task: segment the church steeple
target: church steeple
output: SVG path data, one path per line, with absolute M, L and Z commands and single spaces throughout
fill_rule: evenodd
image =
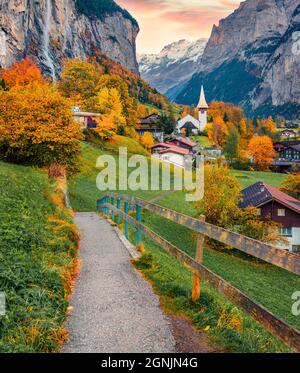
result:
M 208 109 L 208 105 L 206 101 L 203 85 L 201 86 L 201 90 L 199 102 L 197 106 L 197 108 L 201 110 L 202 109 Z
M 201 90 L 199 102 L 197 106 L 199 114 L 199 127 L 200 131 L 204 131 L 207 124 L 207 115 L 208 105 L 206 101 L 203 85 L 201 86 Z

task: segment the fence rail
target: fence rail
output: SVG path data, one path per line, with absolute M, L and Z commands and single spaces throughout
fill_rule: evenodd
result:
M 142 240 L 142 233 L 146 234 L 168 252 L 182 263 L 187 266 L 195 273 L 200 274 L 201 278 L 209 283 L 217 290 L 242 309 L 254 319 L 262 325 L 270 332 L 282 340 L 286 344 L 297 351 L 300 351 L 300 332 L 276 316 L 264 307 L 251 299 L 246 295 L 184 252 L 151 230 L 141 222 L 141 209 L 142 207 L 156 214 L 160 215 L 185 226 L 201 234 L 212 238 L 237 248 L 241 247 L 245 250 L 239 249 L 247 253 L 295 273 L 299 274 L 299 259 L 297 255 L 287 255 L 294 253 L 282 252 L 286 255 L 280 255 L 281 260 L 276 260 L 275 256 L 278 251 L 283 252 L 281 250 L 252 239 L 237 234 L 176 212 L 148 202 L 141 199 L 112 193 L 109 193 L 97 201 L 97 209 L 107 215 L 111 213 L 113 218 L 117 215 L 120 224 L 120 218 L 124 220 L 125 224 L 125 234 L 128 239 L 128 223 L 137 229 L 137 236 L 136 243 L 139 244 Z M 253 241 L 256 245 L 255 248 L 262 249 L 258 255 L 251 249 L 247 246 L 247 251 L 244 246 L 246 240 L 248 245 Z M 130 206 L 134 206 L 137 213 L 135 218 L 129 215 Z M 239 236 L 240 241 L 228 237 L 228 233 Z M 121 210 L 121 201 L 124 201 L 124 211 Z M 224 232 L 222 237 L 218 236 Z M 114 205 L 117 200 L 117 207 Z

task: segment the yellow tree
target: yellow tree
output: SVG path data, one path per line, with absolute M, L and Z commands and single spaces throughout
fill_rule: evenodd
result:
M 97 109 L 105 118 L 105 116 L 109 117 L 112 122 L 115 126 L 117 128 L 126 124 L 126 121 L 123 115 L 123 109 L 120 97 L 119 91 L 115 88 L 111 88 L 103 87 L 99 92 L 97 96 Z
M 145 132 L 141 137 L 140 142 L 147 150 L 151 150 L 154 144 L 154 139 L 150 132 Z
M 86 106 L 87 101 L 96 95 L 97 90 L 96 89 L 102 72 L 99 67 L 89 62 L 77 59 L 72 59 L 74 60 L 69 60 L 65 63 L 60 82 L 59 81 L 58 87 L 63 96 L 72 100 L 73 104 Z
M 250 141 L 248 145 L 248 151 L 250 155 L 253 159 L 255 165 L 258 170 L 267 170 L 277 155 L 276 151 L 274 149 L 272 141 L 270 137 L 266 136 L 254 136 Z
M 77 160 L 80 150 L 80 140 L 82 136 L 81 128 L 74 121 L 68 104 L 58 91 L 49 85 L 32 84 L 22 89 L 12 89 L 9 91 L 0 91 L 0 157 L 12 162 L 33 164 L 39 166 L 47 166 L 53 163 L 57 163 L 67 166 L 70 171 L 76 168 Z

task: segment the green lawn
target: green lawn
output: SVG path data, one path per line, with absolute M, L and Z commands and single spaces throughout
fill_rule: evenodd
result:
M 198 143 L 199 146 L 204 147 L 211 147 L 212 145 L 212 144 L 208 138 L 207 136 L 191 136 L 191 139 L 197 143 Z
M 63 324 L 68 304 L 67 299 L 70 292 L 70 285 L 69 278 L 76 265 L 76 254 L 77 250 L 76 231 L 69 213 L 57 205 L 61 201 L 60 196 L 48 179 L 46 173 L 27 167 L 19 166 L 0 162 L 0 199 L 1 203 L 0 218 L 0 291 L 5 292 L 7 309 L 6 315 L 0 318 L 0 352 L 49 352 L 57 350 L 66 336 Z
M 163 298 L 170 308 L 188 314 L 200 328 L 210 325 L 208 333 L 215 340 L 225 348 L 234 351 L 281 351 L 285 348 L 244 314 L 228 303 L 209 286 L 205 286 L 205 291 L 200 303 L 196 308 L 190 303 L 191 281 L 191 274 L 182 266 L 152 242 L 145 238 L 146 252 L 151 255 L 150 265 L 141 261 L 140 265 L 144 272 L 154 284 L 160 294 L 168 294 L 168 297 Z M 204 263 L 215 272 L 258 302 L 263 305 L 286 321 L 300 330 L 300 320 L 291 314 L 291 308 L 292 304 L 291 295 L 300 288 L 300 281 L 299 277 L 273 266 L 248 260 L 235 254 L 235 251 L 218 252 L 210 249 L 206 249 Z M 96 188 L 95 180 L 98 171 L 95 167 L 96 158 L 101 152 L 84 143 L 83 148 L 84 163 L 82 173 L 74 180 L 70 182 L 71 201 L 74 208 L 80 211 L 95 210 L 95 200 L 102 194 Z M 142 219 L 146 225 L 192 256 L 195 256 L 196 238 L 194 233 L 183 227 L 158 216 L 145 212 Z M 156 203 L 191 216 L 197 216 L 197 212 L 193 206 L 185 200 L 184 192 L 175 192 L 166 195 Z M 259 180 L 263 180 L 275 186 L 279 185 L 284 177 L 284 175 L 270 173 L 239 171 L 232 171 L 244 187 Z M 232 331 L 231 326 L 227 326 L 220 330 L 219 319 L 230 317 L 226 314 L 233 315 L 238 314 L 237 319 L 242 320 L 243 330 Z M 140 191 L 130 193 L 149 200 L 161 193 Z M 223 308 L 227 310 L 223 317 L 222 312 Z
M 239 181 L 242 185 L 243 187 L 247 187 L 259 181 L 263 181 L 275 187 L 279 187 L 286 176 L 287 175 L 277 173 L 267 172 L 245 171 L 235 170 L 231 170 L 232 175 L 234 175 Z

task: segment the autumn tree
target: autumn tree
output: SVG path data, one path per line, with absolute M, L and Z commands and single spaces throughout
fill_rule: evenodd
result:
M 207 222 L 220 226 L 230 228 L 235 224 L 236 218 L 239 214 L 238 204 L 241 199 L 241 187 L 238 181 L 230 174 L 230 170 L 226 167 L 217 165 L 216 166 L 208 165 L 205 168 L 205 174 L 204 197 L 201 201 L 195 203 L 196 206 L 200 213 L 205 214 Z
M 74 105 L 82 105 L 86 107 L 87 101 L 89 98 L 96 96 L 97 91 L 96 88 L 98 86 L 100 75 L 102 72 L 101 68 L 92 63 L 82 60 L 76 59 L 72 59 L 74 60 L 69 60 L 65 63 L 61 78 L 58 85 L 59 90 L 63 96 L 70 99 Z
M 261 221 L 259 216 L 255 207 L 249 207 L 245 209 L 238 208 L 242 199 L 241 186 L 235 177 L 230 174 L 230 170 L 225 166 L 218 166 L 205 165 L 205 172 L 204 198 L 201 201 L 194 203 L 200 214 L 206 215 L 206 221 L 212 224 L 226 228 L 256 239 L 273 244 L 282 242 L 279 232 L 280 225 L 270 220 Z
M 36 83 L 41 84 L 46 84 L 45 80 L 42 75 L 40 70 L 32 60 L 28 58 L 16 63 L 9 68 L 2 70 L 0 77 L 3 81 L 6 88 L 19 88 Z
M 248 147 L 248 151 L 250 155 L 253 159 L 255 165 L 258 170 L 267 170 L 272 163 L 274 159 L 277 155 L 276 151 L 274 149 L 272 141 L 270 137 L 266 136 L 254 136 L 250 141 Z
M 146 132 L 141 136 L 140 141 L 141 145 L 145 147 L 145 149 L 150 150 L 154 145 L 154 139 L 151 133 L 147 132 Z
M 229 130 L 227 124 L 226 124 L 221 116 L 219 116 L 214 119 L 213 123 L 209 123 L 206 128 L 207 130 L 209 140 L 216 146 L 219 147 L 223 148 L 226 144 L 228 133 L 229 135 Z
M 299 173 L 293 174 L 291 173 L 287 175 L 282 184 L 280 189 L 284 192 L 290 195 L 295 198 L 300 199 L 300 173 L 298 172 Z
M 81 129 L 74 121 L 67 102 L 60 94 L 59 92 L 49 85 L 32 84 L 22 89 L 13 89 L 9 91 L 0 91 L 0 156 L 2 159 L 19 163 L 31 164 L 39 166 L 46 166 L 55 163 L 67 166 L 69 170 L 75 170 L 80 149 Z
M 228 135 L 226 144 L 224 148 L 224 151 L 227 157 L 231 162 L 236 159 L 238 158 L 239 154 L 240 136 L 238 131 L 235 127 L 231 127 L 231 128 Z

